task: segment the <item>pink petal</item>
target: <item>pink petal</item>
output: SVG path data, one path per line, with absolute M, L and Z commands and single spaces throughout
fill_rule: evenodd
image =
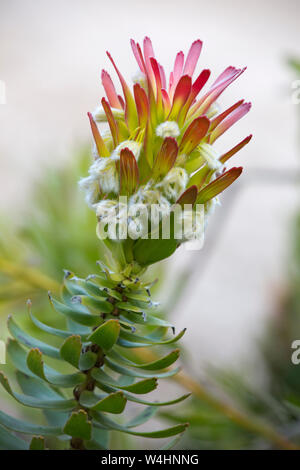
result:
M 234 69 L 229 72 L 224 71 L 212 86 L 208 92 L 191 108 L 191 115 L 196 113 L 200 115 L 206 113 L 211 105 L 231 83 L 241 75 L 245 69 Z M 221 75 L 224 78 L 220 79 Z M 228 77 L 225 80 L 224 77 Z M 233 67 L 229 68 L 233 69 Z M 226 69 L 227 71 L 230 69 Z
M 138 47 L 139 45 L 135 43 L 135 42 L 132 38 L 130 41 L 132 49 L 133 52 L 140 69 L 144 74 L 145 72 L 145 70 L 143 62 L 140 55 L 139 47 Z
M 155 55 L 153 50 L 152 43 L 149 37 L 145 37 L 144 39 L 143 46 L 144 51 L 145 63 L 146 68 L 151 84 L 152 82 L 152 87 L 154 84 L 154 76 L 153 71 L 151 66 L 150 57 L 155 58 Z
M 196 80 L 193 84 L 191 90 L 191 92 L 181 112 L 180 113 L 180 118 L 179 118 L 181 125 L 183 124 L 190 107 L 192 105 L 196 98 L 198 94 L 201 90 L 207 81 L 210 75 L 210 70 L 206 69 L 200 73 L 200 74 Z
M 180 78 L 181 78 L 183 69 L 184 61 L 184 55 L 182 51 L 180 51 L 176 56 L 173 71 L 170 75 L 169 88 L 170 97 L 172 100 L 174 92 Z
M 161 93 L 162 91 L 162 95 L 164 107 L 166 113 L 169 113 L 171 108 L 171 103 L 169 97 L 169 96 L 166 90 L 162 88 Z
M 162 65 L 158 64 L 161 78 L 162 88 L 166 89 L 166 77 L 164 69 Z
M 189 51 L 184 67 L 183 74 L 186 74 L 192 76 L 196 67 L 201 51 L 203 42 L 199 40 L 196 40 L 192 45 Z
M 118 98 L 114 85 L 110 76 L 105 70 L 102 70 L 101 75 L 101 80 L 107 97 L 110 104 L 113 108 L 122 109 L 122 107 Z
M 236 109 L 225 119 L 218 125 L 212 133 L 210 139 L 210 143 L 212 143 L 219 137 L 229 128 L 246 114 L 248 113 L 251 107 L 251 103 L 243 103 Z
M 172 106 L 172 108 L 168 117 L 169 120 L 176 119 L 178 116 L 181 110 L 188 98 L 190 94 L 191 88 L 191 77 L 187 75 L 183 75 L 180 79 L 176 88 L 174 95 Z
M 134 130 L 137 126 L 137 114 L 134 100 L 131 92 L 124 78 L 118 69 L 116 65 L 109 52 L 107 52 L 107 56 L 108 56 L 118 76 L 121 83 L 125 99 L 126 104 L 125 111 L 125 115 L 128 125 L 130 131 Z
M 159 65 L 156 59 L 152 57 L 150 59 L 151 66 L 155 77 L 156 87 L 156 95 L 157 111 L 157 115 L 159 119 L 163 119 L 163 103 L 161 89 L 162 89 L 162 85 L 160 72 Z
M 211 88 L 213 89 L 214 88 L 221 83 L 228 80 L 229 79 L 236 75 L 240 70 L 241 69 L 236 69 L 235 67 L 231 66 L 229 66 L 219 75 L 213 84 Z
M 212 132 L 223 120 L 237 108 L 242 104 L 243 104 L 244 100 L 240 100 L 222 113 L 215 117 L 211 122 L 210 131 Z

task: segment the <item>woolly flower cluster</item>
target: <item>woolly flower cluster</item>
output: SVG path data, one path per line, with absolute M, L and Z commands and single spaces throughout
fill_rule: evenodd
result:
M 205 92 L 198 96 L 210 78 L 210 71 L 204 68 L 194 80 L 193 76 L 203 44 L 199 39 L 193 43 L 185 60 L 183 52 L 178 53 L 167 84 L 164 68 L 156 59 L 150 39 L 146 36 L 142 47 L 132 39 L 131 45 L 139 70 L 133 79 L 133 88 L 129 87 L 109 53 L 107 54 L 118 76 L 123 92 L 122 96 L 118 94 L 109 74 L 103 70 L 101 77 L 106 96 L 93 114 L 88 113 L 94 140 L 94 161 L 89 170 L 89 175 L 79 182 L 86 195 L 86 201 L 95 211 L 99 221 L 108 226 L 114 221 L 118 226 L 119 234 L 133 227 L 143 236 L 149 229 L 149 222 L 141 222 L 142 205 L 150 218 L 152 205 L 158 208 L 158 224 L 173 211 L 176 205 L 189 207 L 182 215 L 182 221 L 192 219 L 191 230 L 197 237 L 203 230 L 208 217 L 218 200 L 218 195 L 231 184 L 241 173 L 242 167 L 226 170 L 225 163 L 251 140 L 251 135 L 225 153 L 218 152 L 214 145 L 215 141 L 237 121 L 249 111 L 251 104 L 240 100 L 220 114 L 216 101 L 223 92 L 245 70 L 227 67 Z M 200 204 L 204 207 L 204 215 L 195 224 L 194 217 Z M 179 241 L 184 241 L 189 237 L 184 235 Z M 109 227 L 108 236 L 113 238 Z

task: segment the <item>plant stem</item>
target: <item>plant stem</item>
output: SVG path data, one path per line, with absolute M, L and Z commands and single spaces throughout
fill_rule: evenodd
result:
M 275 430 L 269 426 L 247 415 L 228 404 L 212 396 L 210 392 L 203 386 L 184 372 L 179 372 L 174 378 L 174 380 L 182 385 L 191 392 L 198 398 L 204 401 L 224 415 L 237 425 L 246 429 L 252 432 L 260 435 L 276 445 L 279 449 L 288 450 L 299 450 L 300 447 L 289 441 Z
M 275 430 L 268 425 L 260 421 L 245 414 L 231 405 L 213 396 L 211 392 L 204 387 L 204 386 L 184 372 L 180 372 L 171 378 L 181 385 L 199 399 L 205 402 L 239 426 L 263 437 L 274 444 L 278 448 L 284 450 L 300 450 L 300 447 L 289 441 Z M 153 353 L 145 350 L 134 351 L 143 360 L 155 360 L 157 356 Z

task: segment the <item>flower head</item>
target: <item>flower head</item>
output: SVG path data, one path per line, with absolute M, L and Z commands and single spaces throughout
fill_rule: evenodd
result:
M 153 194 L 166 213 L 166 205 L 170 212 L 173 204 L 184 198 L 186 193 L 191 204 L 204 204 L 207 215 L 216 197 L 225 189 L 241 174 L 242 168 L 232 168 L 226 171 L 225 162 L 251 140 L 251 135 L 247 137 L 229 151 L 220 154 L 215 148 L 214 143 L 220 136 L 249 111 L 251 104 L 240 100 L 229 108 L 220 113 L 216 101 L 228 86 L 242 74 L 245 69 L 230 67 L 226 68 L 205 92 L 201 93 L 210 78 L 210 70 L 203 69 L 197 77 L 193 77 L 202 47 L 202 42 L 198 40 L 193 43 L 185 59 L 182 51 L 176 55 L 174 66 L 167 81 L 164 69 L 155 56 L 150 38 L 146 37 L 142 47 L 131 39 L 131 47 L 139 69 L 133 80 L 133 87 L 128 85 L 116 65 L 111 55 L 107 53 L 121 84 L 123 95 L 118 94 L 109 74 L 103 70 L 101 76 L 106 98 L 102 98 L 101 105 L 93 114 L 88 113 L 95 144 L 95 161 L 90 169 L 90 177 L 83 179 L 81 184 L 87 193 L 87 200 L 97 212 L 97 207 L 104 200 L 114 200 L 121 195 L 128 197 L 129 204 L 135 201 L 151 201 Z M 104 132 L 97 124 L 106 125 Z

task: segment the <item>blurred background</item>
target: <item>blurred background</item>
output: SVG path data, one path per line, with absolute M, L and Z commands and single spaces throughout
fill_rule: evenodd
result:
M 5 316 L 15 310 L 25 313 L 24 302 L 28 296 L 35 298 L 37 307 L 44 304 L 40 294 L 50 288 L 55 291 L 64 267 L 87 275 L 93 268 L 97 255 L 94 216 L 85 206 L 77 185 L 78 175 L 85 175 L 89 164 L 91 138 L 86 112 L 94 110 L 101 98 L 100 72 L 103 67 L 115 76 L 104 51 L 109 50 L 127 79 L 137 71 L 129 42 L 131 37 L 141 41 L 145 35 L 151 36 L 158 59 L 170 70 L 177 50 L 187 51 L 192 41 L 200 37 L 204 43 L 199 68 L 211 68 L 214 78 L 228 65 L 248 67 L 247 71 L 223 94 L 220 105 L 226 107 L 242 97 L 253 102 L 252 111 L 218 141 L 218 147 L 224 152 L 250 133 L 255 134 L 251 143 L 233 158 L 233 164 L 245 166 L 240 182 L 226 192 L 209 225 L 203 250 L 194 252 L 181 248 L 169 262 L 157 267 L 164 282 L 160 294 L 172 319 L 178 328 L 187 327 L 188 331 L 182 341 L 186 354 L 185 361 L 192 377 L 202 377 L 205 383 L 212 371 L 229 371 L 255 389 L 268 390 L 272 381 L 270 364 L 266 358 L 266 337 L 273 347 L 279 348 L 278 330 L 292 333 L 285 337 L 282 356 L 289 354 L 290 340 L 297 339 L 297 308 L 293 300 L 298 291 L 297 264 L 300 260 L 298 251 L 299 167 L 300 104 L 292 103 L 292 82 L 300 77 L 297 59 L 300 55 L 299 2 L 295 0 L 236 1 L 171 0 L 144 2 L 134 0 L 105 2 L 100 0 L 0 0 L 0 79 L 6 85 L 6 103 L 0 105 L 0 233 L 0 298 L 1 302 L 0 339 L 6 337 Z M 244 446 L 231 435 L 224 447 Z M 202 437 L 205 446 L 211 437 Z M 290 322 L 291 303 L 294 323 Z M 196 417 L 197 409 L 190 412 Z

